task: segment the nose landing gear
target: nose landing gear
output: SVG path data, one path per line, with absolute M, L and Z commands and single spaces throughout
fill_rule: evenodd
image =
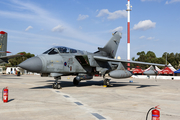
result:
M 53 77 L 55 78 L 55 81 L 52 86 L 53 89 L 61 89 L 62 88 L 60 84 L 59 82 L 58 84 L 58 80 L 61 79 L 61 76 L 57 77 Z

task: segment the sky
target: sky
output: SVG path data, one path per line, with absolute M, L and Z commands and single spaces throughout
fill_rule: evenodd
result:
M 65 46 L 90 52 L 96 52 L 98 47 L 103 47 L 109 40 L 112 36 L 112 32 L 118 31 L 122 33 L 122 36 L 116 56 L 119 56 L 123 59 L 127 59 L 127 15 L 126 8 L 127 0 L 50 0 L 0 0 L 1 7 L 0 8 L 0 31 L 4 31 L 8 33 L 8 51 L 13 52 L 10 54 L 16 54 L 25 51 L 37 55 L 41 54 L 48 49 L 54 46 Z M 146 51 L 153 51 L 157 57 L 161 57 L 164 52 L 172 53 L 180 53 L 179 49 L 180 41 L 179 37 L 180 31 L 180 14 L 179 10 L 180 6 L 180 0 L 129 0 L 132 6 L 132 10 L 130 13 L 130 50 L 131 48 L 130 58 L 134 57 L 137 58 L 137 52 Z

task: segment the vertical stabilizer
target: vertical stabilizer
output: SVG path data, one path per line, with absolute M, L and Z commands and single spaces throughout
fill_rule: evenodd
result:
M 7 33 L 3 31 L 0 31 L 0 51 L 4 51 L 0 53 L 0 56 L 6 56 L 7 46 Z
M 103 51 L 107 53 L 107 57 L 114 58 L 116 54 L 120 41 L 120 40 L 122 37 L 121 36 L 122 34 L 121 33 L 116 31 L 113 35 L 112 37 L 108 42 L 103 48 L 99 48 L 98 47 L 99 51 Z

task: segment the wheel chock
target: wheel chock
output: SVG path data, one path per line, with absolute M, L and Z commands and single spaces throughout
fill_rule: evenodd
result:
M 107 85 L 103 85 L 103 87 L 107 87 Z

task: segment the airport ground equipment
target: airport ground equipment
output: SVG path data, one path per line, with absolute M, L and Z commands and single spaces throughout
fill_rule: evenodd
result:
M 7 88 L 3 88 L 2 95 L 3 102 L 6 103 L 8 102 L 8 88 L 6 87 Z
M 152 110 L 152 119 L 150 120 L 160 120 L 160 111 L 157 109 L 161 109 L 157 107 L 159 106 L 154 107 L 150 108 L 148 112 L 147 111 L 146 120 L 148 120 L 148 115 L 151 110 Z

